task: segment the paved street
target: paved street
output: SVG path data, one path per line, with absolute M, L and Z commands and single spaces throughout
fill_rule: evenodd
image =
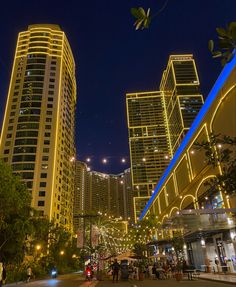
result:
M 77 286 L 84 287 L 92 287 L 96 286 L 98 282 L 97 281 L 89 282 L 84 280 L 84 278 L 79 275 L 74 273 L 75 274 L 71 274 L 60 276 L 56 279 L 49 279 L 45 280 L 33 281 L 28 283 L 20 284 L 14 284 L 6 285 L 10 287 L 18 286 L 23 287 L 23 286 L 32 287 L 79 287 Z
M 198 286 L 205 287 L 223 287 L 232 286 L 232 283 L 230 284 L 223 283 L 205 280 L 197 280 L 191 281 L 185 280 L 178 282 L 174 279 L 162 280 L 152 280 L 146 279 L 143 281 L 119 281 L 118 283 L 114 283 L 107 279 L 103 281 L 97 282 L 99 281 L 95 281 L 89 282 L 84 280 L 84 278 L 77 274 L 69 274 L 67 275 L 59 276 L 59 278 L 55 279 L 41 280 L 28 283 L 21 284 L 17 284 L 6 285 L 12 287 L 16 286 L 33 287 L 96 287 L 109 287 L 113 286 L 120 287 L 173 287 L 177 286 L 180 287 L 200 287 Z

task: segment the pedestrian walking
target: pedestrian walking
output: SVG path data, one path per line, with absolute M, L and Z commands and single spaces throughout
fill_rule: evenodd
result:
M 0 287 L 2 287 L 2 286 L 3 282 L 2 284 L 3 278 L 3 264 L 4 263 L 0 262 Z
M 117 261 L 117 259 L 115 259 L 113 265 L 112 263 L 113 277 L 113 284 L 115 281 L 118 282 L 119 273 L 120 267 L 120 265 Z
M 32 276 L 32 270 L 30 266 L 28 266 L 27 269 L 26 274 L 27 272 L 27 282 L 29 282 Z
M 5 266 L 1 261 L 0 264 L 0 287 L 5 284 L 6 276 L 6 270 Z

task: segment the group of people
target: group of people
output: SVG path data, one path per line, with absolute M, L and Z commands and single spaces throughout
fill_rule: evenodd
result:
M 135 279 L 139 279 L 139 273 L 142 272 L 146 278 L 153 278 L 153 277 L 160 280 L 166 279 L 171 273 L 172 272 L 174 273 L 176 269 L 175 264 L 167 261 L 165 262 L 156 262 L 152 264 L 146 264 L 145 267 L 141 268 L 138 266 L 137 262 L 133 262 L 131 261 L 127 267 L 128 269 L 128 274 L 127 279 L 131 279 L 131 280 Z M 119 273 L 123 271 L 122 266 L 117 262 L 116 258 L 113 263 L 110 266 L 108 273 L 110 275 L 112 275 L 112 280 L 113 282 L 117 282 L 119 277 Z M 122 278 L 122 273 L 121 276 Z
M 131 261 L 127 267 L 127 277 L 123 276 L 124 278 L 134 280 L 134 279 L 138 280 L 139 278 L 139 274 L 140 272 L 144 273 L 146 278 L 153 278 L 154 275 L 157 279 L 166 279 L 167 277 L 168 272 L 172 270 L 172 266 L 166 263 L 162 263 L 146 264 L 145 268 L 140 268 L 137 263 L 138 262 L 133 262 Z M 112 264 L 111 264 L 109 269 L 108 272 L 109 275 L 112 275 L 112 281 L 114 282 L 118 282 L 120 270 L 121 272 L 121 276 L 122 278 L 122 273 L 126 272 L 125 268 L 120 265 L 117 261 L 117 259 L 116 258 Z

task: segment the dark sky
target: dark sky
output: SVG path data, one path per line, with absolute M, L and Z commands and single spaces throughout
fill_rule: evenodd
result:
M 215 28 L 236 20 L 236 0 L 171 0 L 163 13 L 158 16 L 148 30 L 136 31 L 133 27 L 134 20 L 130 14 L 130 8 L 141 6 L 156 11 L 166 0 L 145 0 L 141 1 L 129 0 L 80 0 L 68 1 L 43 0 L 1 1 L 0 8 L 0 33 L 1 37 L 0 48 L 0 124 L 2 121 L 14 52 L 18 32 L 25 30 L 29 24 L 38 23 L 52 23 L 59 24 L 66 33 L 72 47 L 77 67 L 77 83 L 78 87 L 76 120 L 77 120 L 76 134 L 77 158 L 84 161 L 88 155 L 92 159 L 91 166 L 94 170 L 117 173 L 128 167 L 130 163 L 120 164 L 121 157 L 129 158 L 125 103 L 125 93 L 158 89 L 161 76 L 171 53 L 193 53 L 197 66 L 201 83 L 201 89 L 205 98 L 220 72 L 221 68 L 219 61 L 212 59 L 207 47 L 208 40 L 216 37 Z M 104 165 L 100 162 L 104 156 L 108 159 L 108 164 Z

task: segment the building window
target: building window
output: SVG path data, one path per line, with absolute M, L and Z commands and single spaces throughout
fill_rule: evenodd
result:
M 44 144 L 46 145 L 50 145 L 50 141 L 48 140 L 44 140 Z
M 43 148 L 43 152 L 45 153 L 49 153 L 49 148 Z
M 47 156 L 42 156 L 42 161 L 48 161 L 49 157 Z
M 9 149 L 5 149 L 7 150 L 4 150 L 4 154 L 9 154 Z
M 39 195 L 40 197 L 44 197 L 46 193 L 45 191 L 39 191 Z
M 47 125 L 46 124 L 45 129 L 51 129 L 51 125 Z
M 44 211 L 40 210 L 42 211 L 38 211 L 38 215 L 40 216 L 44 216 Z
M 45 202 L 43 201 L 38 201 L 38 206 L 44 206 L 45 204 Z
M 41 173 L 41 176 L 39 177 L 43 178 L 47 178 L 47 173 Z
M 40 187 L 46 187 L 46 182 L 40 182 Z
M 32 181 L 28 181 L 27 183 L 26 181 L 26 185 L 28 188 L 32 188 L 33 186 L 33 182 Z
M 48 115 L 52 115 L 52 111 L 47 111 L 46 114 Z
M 50 132 L 45 132 L 44 136 L 46 137 L 50 137 L 51 133 L 50 135 Z
M 47 104 L 47 108 L 53 108 L 53 105 L 51 104 Z

